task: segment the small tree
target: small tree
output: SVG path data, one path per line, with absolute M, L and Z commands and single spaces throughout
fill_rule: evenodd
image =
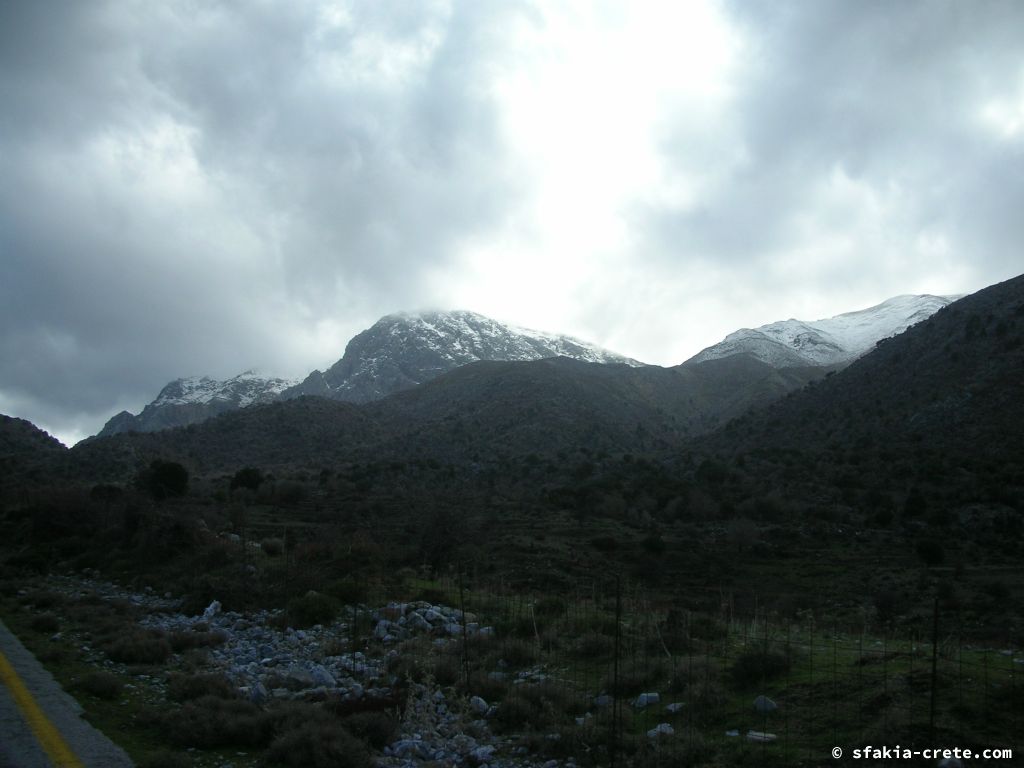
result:
M 156 499 L 161 499 L 184 495 L 187 490 L 189 477 L 187 470 L 180 463 L 156 459 L 152 461 L 148 469 L 142 472 L 139 479 L 140 486 L 148 492 Z
M 230 490 L 234 491 L 238 488 L 246 488 L 254 491 L 258 489 L 263 481 L 263 474 L 260 469 L 253 467 L 246 467 L 237 471 L 233 477 L 230 484 Z

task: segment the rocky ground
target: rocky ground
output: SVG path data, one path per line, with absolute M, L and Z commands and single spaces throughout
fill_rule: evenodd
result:
M 467 634 L 487 637 L 494 629 L 478 624 L 476 617 L 449 606 L 421 602 L 349 607 L 338 621 L 305 629 L 282 627 L 280 612 L 263 610 L 245 614 L 225 610 L 214 600 L 201 615 L 186 615 L 174 595 L 129 591 L 93 575 L 48 577 L 44 586 L 72 601 L 90 594 L 111 601 L 126 601 L 136 609 L 139 627 L 171 633 L 216 633 L 218 642 L 203 657 L 202 673 L 220 673 L 233 682 L 242 696 L 257 704 L 271 706 L 276 701 L 351 702 L 364 709 L 393 709 L 402 713 L 397 737 L 375 757 L 380 768 L 409 768 L 416 766 L 494 768 L 573 768 L 575 760 L 545 760 L 531 757 L 519 737 L 495 734 L 490 723 L 499 708 L 478 696 L 467 698 L 431 682 L 411 683 L 388 670 L 413 639 L 440 649 Z M 165 675 L 135 675 L 138 685 L 147 686 L 157 700 L 167 688 Z M 79 645 L 83 656 L 100 667 L 118 667 L 85 640 Z M 351 650 L 352 624 L 373 627 L 371 636 L 357 639 L 363 650 Z M 521 681 L 543 680 L 546 672 L 540 666 L 514 674 Z

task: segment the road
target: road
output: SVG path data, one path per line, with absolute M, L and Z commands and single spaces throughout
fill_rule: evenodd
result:
M 127 754 L 81 717 L 82 709 L 74 699 L 62 690 L 55 680 L 9 630 L 0 621 L 0 768 L 130 768 L 134 765 Z

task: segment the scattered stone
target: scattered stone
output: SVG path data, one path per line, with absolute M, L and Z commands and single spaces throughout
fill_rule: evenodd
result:
M 221 612 L 222 607 L 220 602 L 214 599 L 209 606 L 203 611 L 203 619 L 208 620 L 212 619 Z
M 671 714 L 675 714 L 682 710 L 684 706 L 684 703 L 678 702 L 674 702 L 669 704 L 665 707 L 665 711 Z
M 775 711 L 778 709 L 778 705 L 769 698 L 763 695 L 758 695 L 753 703 L 755 709 L 762 714 L 767 714 Z
M 471 710 L 476 714 L 482 716 L 488 712 L 489 706 L 483 698 L 479 696 L 473 696 L 469 702 Z
M 674 728 L 668 723 L 660 723 L 654 728 L 647 731 L 647 737 L 653 739 L 662 736 L 670 736 L 674 734 Z
M 761 743 L 772 742 L 777 740 L 777 734 L 751 730 L 746 735 L 747 740 L 749 741 Z
M 642 709 L 659 702 L 661 696 L 656 692 L 650 692 L 648 693 L 641 693 L 633 702 L 633 708 Z

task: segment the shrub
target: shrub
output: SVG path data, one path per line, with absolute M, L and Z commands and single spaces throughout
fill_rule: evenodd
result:
M 567 608 L 564 600 L 558 597 L 545 597 L 538 601 L 534 607 L 534 611 L 537 617 L 544 617 L 549 618 L 565 616 Z
M 519 640 L 512 639 L 503 643 L 500 650 L 500 657 L 512 667 L 524 667 L 533 664 L 538 660 L 539 652 L 536 643 L 531 641 Z
M 327 589 L 328 594 L 335 598 L 345 605 L 355 605 L 366 601 L 367 589 L 365 584 L 361 584 L 353 579 L 340 579 L 331 583 Z
M 398 724 L 394 718 L 382 712 L 365 711 L 355 713 L 345 718 L 342 722 L 345 728 L 373 748 L 380 749 L 391 743 L 396 733 Z
M 291 624 L 297 628 L 309 627 L 318 624 L 327 624 L 333 621 L 338 611 L 337 603 L 326 595 L 311 590 L 302 597 L 291 600 L 288 606 L 288 617 Z
M 231 746 L 244 747 L 263 747 L 270 739 L 273 732 L 273 717 L 268 713 L 262 712 L 255 704 L 239 699 L 224 699 L 211 696 L 204 696 L 168 713 L 164 718 L 163 729 L 169 740 L 181 746 L 208 749 Z
M 284 551 L 284 541 L 280 538 L 266 538 L 261 541 L 261 550 L 269 557 L 279 557 Z
M 238 694 L 237 688 L 223 675 L 210 673 L 193 675 L 181 674 L 172 674 L 168 682 L 168 695 L 173 699 L 179 701 L 191 701 L 207 696 L 224 699 L 237 698 Z
M 155 498 L 160 499 L 184 495 L 188 486 L 189 475 L 185 467 L 176 462 L 159 460 L 153 460 L 146 471 L 139 476 L 139 484 Z
M 186 755 L 178 752 L 162 751 L 146 758 L 138 764 L 138 768 L 191 768 L 193 764 L 191 759 Z
M 596 659 L 608 657 L 614 652 L 614 639 L 606 635 L 591 631 L 584 634 L 576 640 L 573 647 L 575 652 L 578 657 L 586 659 Z
M 738 656 L 730 670 L 730 674 L 733 684 L 738 688 L 746 688 L 758 684 L 763 680 L 770 679 L 788 671 L 789 667 L 789 659 L 783 654 L 775 651 L 753 650 L 748 650 Z
M 164 662 L 171 654 L 171 646 L 165 638 L 151 635 L 136 631 L 116 638 L 106 644 L 104 649 L 110 659 L 114 661 L 129 664 L 158 664 Z
M 180 653 L 195 648 L 210 647 L 222 644 L 227 640 L 227 634 L 222 631 L 209 632 L 193 631 L 174 631 L 167 637 L 174 653 Z
M 60 631 L 60 623 L 56 616 L 52 614 L 43 614 L 33 618 L 31 625 L 32 629 L 38 632 L 45 633 L 54 633 Z
M 233 491 L 238 488 L 245 488 L 253 490 L 257 490 L 264 480 L 263 474 L 260 469 L 252 467 L 247 467 L 237 471 L 230 482 L 230 490 Z
M 371 768 L 373 763 L 365 746 L 340 725 L 323 722 L 307 722 L 278 736 L 270 746 L 266 757 L 270 764 L 298 768 Z
M 943 563 L 945 558 L 945 552 L 943 546 L 939 541 L 932 539 L 926 539 L 918 542 L 916 546 L 916 552 L 920 559 L 929 567 L 939 565 Z
M 64 603 L 64 597 L 59 593 L 47 590 L 38 590 L 29 593 L 20 598 L 19 602 L 25 605 L 30 605 L 40 609 L 46 609 L 56 607 Z
M 120 694 L 123 686 L 119 678 L 111 673 L 103 671 L 98 671 L 87 675 L 79 681 L 76 687 L 83 692 L 100 699 L 111 700 L 116 699 Z

